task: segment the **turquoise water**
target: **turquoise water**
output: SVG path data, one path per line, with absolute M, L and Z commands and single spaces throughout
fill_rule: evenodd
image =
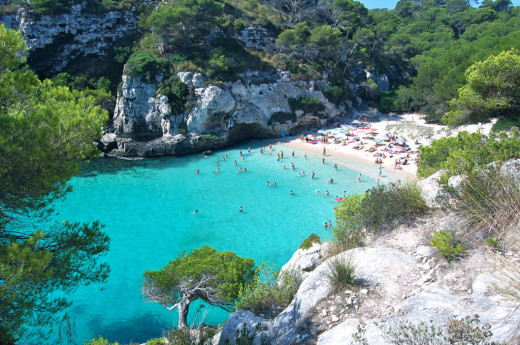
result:
M 344 193 L 362 192 L 375 185 L 375 181 L 367 178 L 359 183 L 356 172 L 340 167 L 336 171 L 331 163 L 323 164 L 320 158 L 304 159 L 303 153 L 296 151 L 293 159 L 290 149 L 275 145 L 272 157 L 268 153 L 260 154 L 260 142 L 248 142 L 235 147 L 217 152 L 206 158 L 199 155 L 135 161 L 115 160 L 96 160 L 85 166 L 82 172 L 71 180 L 73 190 L 64 200 L 57 203 L 58 219 L 89 222 L 97 219 L 106 225 L 105 230 L 111 239 L 111 247 L 106 259 L 111 267 L 110 277 L 100 290 L 99 286 L 82 287 L 69 297 L 74 301 L 69 313 L 75 324 L 78 344 L 101 334 L 104 338 L 122 343 L 139 342 L 162 335 L 163 330 L 174 327 L 177 317 L 176 312 L 168 311 L 156 303 L 146 303 L 141 294 L 142 275 L 146 270 L 162 268 L 182 251 L 209 245 L 219 250 L 233 251 L 241 256 L 254 258 L 256 264 L 270 262 L 281 266 L 288 261 L 303 239 L 313 232 L 323 237 L 330 236 L 323 226 L 327 220 L 333 220 L 334 197 Z M 205 322 L 215 324 L 223 322 L 228 314 L 218 309 L 209 307 Z M 276 153 L 284 150 L 284 158 L 277 162 Z M 198 308 L 191 306 L 190 319 L 194 318 Z M 237 168 L 247 168 L 247 172 L 236 173 Z M 239 155 L 240 150 L 245 153 L 245 161 Z M 276 187 L 268 187 L 267 182 L 276 183 Z M 311 171 L 317 176 L 311 180 Z M 246 153 L 249 145 L 252 153 Z M 327 183 L 331 177 L 335 183 Z M 227 154 L 227 161 L 221 158 Z M 324 194 L 328 189 L 330 196 Z M 221 169 L 219 173 L 212 172 Z

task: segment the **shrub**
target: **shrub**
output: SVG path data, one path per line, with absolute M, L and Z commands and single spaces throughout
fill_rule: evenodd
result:
M 352 93 L 349 87 L 347 86 L 342 87 L 336 86 L 334 86 L 327 90 L 324 90 L 323 93 L 328 100 L 337 106 L 343 102 L 351 97 L 352 97 Z
M 281 311 L 285 306 L 289 304 L 296 293 L 302 281 L 301 275 L 295 271 L 281 273 L 275 269 L 275 266 L 270 264 L 262 264 L 257 281 L 240 292 L 239 298 L 235 304 L 237 309 L 245 309 L 250 310 L 256 313 L 272 311 L 273 306 Z
M 168 345 L 203 345 L 207 343 L 216 333 L 215 329 L 208 327 L 200 326 L 196 328 L 185 328 L 174 330 L 170 330 L 167 335 Z
M 155 339 L 151 339 L 146 342 L 146 345 L 165 345 L 165 339 L 163 338 L 153 338 Z
M 313 233 L 307 237 L 299 247 L 300 249 L 304 249 L 305 250 L 311 248 L 314 243 L 321 243 L 321 241 L 320 236 L 314 233 Z
M 344 258 L 336 257 L 331 259 L 328 263 L 328 269 L 325 273 L 325 275 L 334 290 L 338 291 L 338 290 L 346 288 L 352 288 L 355 284 L 356 275 L 355 274 L 356 269 L 352 262 L 352 257 Z
M 449 261 L 450 261 L 463 255 L 467 250 L 465 246 L 456 240 L 454 235 L 446 231 L 442 230 L 443 231 L 436 231 L 429 245 L 438 249 L 441 255 Z
M 364 198 L 359 211 L 360 224 L 369 231 L 376 233 L 388 228 L 392 228 L 405 221 L 409 221 L 420 215 L 424 214 L 428 209 L 427 205 L 421 195 L 421 189 L 414 183 L 407 182 L 405 183 L 392 183 L 375 187 L 371 189 L 368 195 Z
M 520 127 L 520 119 L 513 119 L 506 117 L 502 117 L 497 120 L 497 121 L 492 127 L 492 131 L 496 132 L 509 130 L 513 127 Z
M 485 241 L 486 245 L 492 249 L 492 250 L 496 250 L 500 248 L 500 246 L 497 240 L 491 237 L 489 237 L 485 239 Z
M 91 340 L 84 343 L 84 345 L 118 345 L 118 343 L 117 342 L 113 343 L 111 343 L 106 339 L 102 338 L 104 337 L 99 336 L 96 340 L 96 338 L 92 339 Z
M 364 196 L 359 194 L 354 194 L 347 197 L 344 202 L 342 202 L 335 206 L 334 210 L 336 221 L 336 225 L 332 230 L 333 237 L 330 255 L 332 256 L 347 250 L 359 247 L 364 245 L 365 235 L 361 225 L 361 212 Z
M 390 344 L 403 345 L 431 345 L 454 344 L 504 345 L 507 343 L 490 341 L 493 334 L 491 331 L 491 326 L 488 324 L 481 325 L 479 316 L 467 317 L 460 319 L 453 318 L 449 320 L 447 327 L 444 329 L 437 326 L 431 321 L 428 323 L 422 321 L 416 325 L 407 320 L 389 319 L 382 321 L 376 325 L 382 330 L 385 340 Z M 358 332 L 354 336 L 358 344 L 368 344 L 364 334 L 364 328 L 358 328 Z
M 514 237 L 513 241 L 517 238 L 518 228 L 520 224 L 520 187 L 516 178 L 505 174 L 497 167 L 491 166 L 485 169 L 474 172 L 466 177 L 455 196 L 454 208 L 456 213 L 463 221 L 461 225 L 465 231 L 464 235 L 469 239 L 481 243 L 489 237 L 499 240 L 511 240 L 510 236 Z
M 302 110 L 306 113 L 319 113 L 325 110 L 325 106 L 319 99 L 313 98 L 308 97 L 303 95 L 298 99 L 294 98 L 290 98 L 288 101 L 292 111 L 294 112 L 297 110 Z
M 159 74 L 166 69 L 167 63 L 167 59 L 159 58 L 147 52 L 143 51 L 138 51 L 130 56 L 125 66 L 124 73 L 130 76 L 135 76 L 142 75 L 145 81 L 151 81 Z

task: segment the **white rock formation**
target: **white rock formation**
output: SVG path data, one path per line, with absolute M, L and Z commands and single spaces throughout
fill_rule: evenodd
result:
M 300 274 L 302 278 L 304 278 L 309 275 L 312 270 L 313 270 L 324 261 L 325 252 L 329 246 L 329 241 L 324 243 L 314 243 L 310 248 L 306 249 L 299 249 L 295 252 L 291 258 L 281 269 L 281 275 L 285 272 L 296 272 Z

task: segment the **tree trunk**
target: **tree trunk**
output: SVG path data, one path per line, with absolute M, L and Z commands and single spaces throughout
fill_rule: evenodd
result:
M 178 327 L 179 329 L 188 327 L 187 322 L 187 318 L 189 310 L 189 305 L 192 301 L 186 298 L 179 303 L 178 310 L 179 315 L 178 322 Z

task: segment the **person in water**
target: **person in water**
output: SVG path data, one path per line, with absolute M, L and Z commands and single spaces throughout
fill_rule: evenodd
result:
M 241 206 L 239 206 L 239 211 L 242 212 L 243 212 L 243 207 Z
M 199 211 L 197 208 L 192 214 L 194 215 L 195 214 L 199 212 Z
M 290 195 L 294 195 L 293 191 L 291 189 L 290 191 Z
M 199 169 L 196 169 L 194 172 L 197 174 L 199 174 Z

